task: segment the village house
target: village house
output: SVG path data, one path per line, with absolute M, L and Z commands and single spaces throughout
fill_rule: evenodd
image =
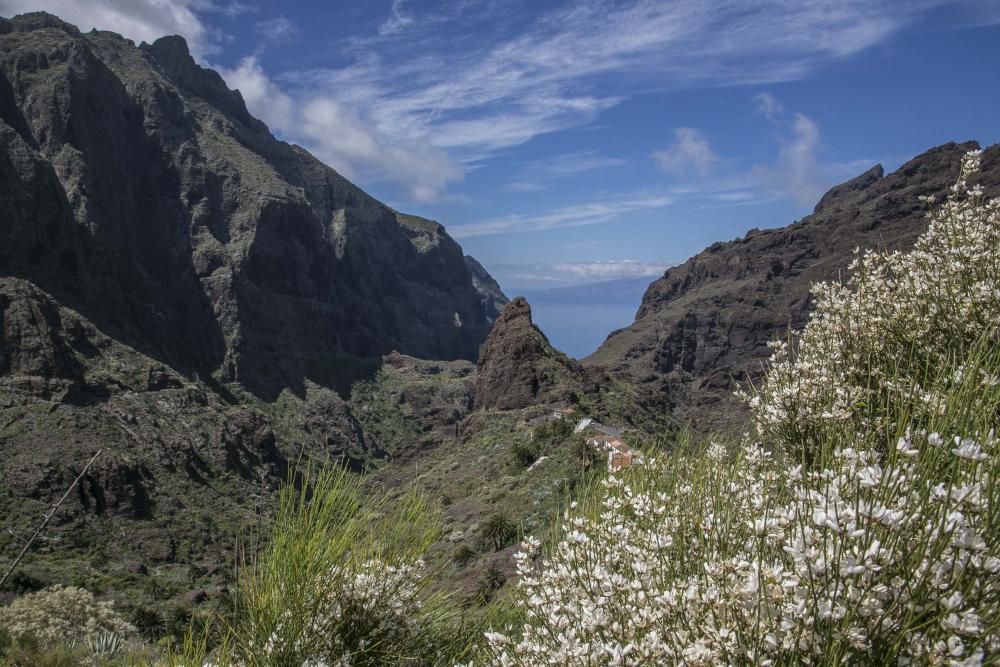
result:
M 557 409 L 551 414 L 551 418 L 555 420 L 565 420 L 573 418 L 577 411 L 574 407 L 567 407 L 565 408 Z
M 612 426 L 608 426 L 600 423 L 589 417 L 580 420 L 574 429 L 574 433 L 580 434 L 589 431 L 593 431 L 599 434 L 620 438 L 626 431 L 627 427 Z
M 642 464 L 642 454 L 632 448 L 617 437 L 612 435 L 602 434 L 589 437 L 586 444 L 600 450 L 606 451 L 608 456 L 608 472 L 615 472 L 634 464 Z

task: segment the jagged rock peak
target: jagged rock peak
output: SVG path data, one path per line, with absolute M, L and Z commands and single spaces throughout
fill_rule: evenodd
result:
M 814 214 L 828 208 L 840 205 L 844 200 L 848 200 L 857 193 L 866 189 L 884 177 L 884 170 L 881 164 L 876 164 L 864 173 L 844 183 L 834 187 L 824 194 L 814 209 Z
M 524 408 L 537 403 L 554 401 L 571 391 L 572 378 L 579 370 L 575 362 L 553 348 L 544 334 L 533 324 L 530 304 L 522 297 L 517 297 L 508 303 L 498 317 L 490 334 L 480 350 L 475 401 L 475 408 L 507 410 Z
M 78 38 L 81 34 L 78 28 L 49 13 L 42 11 L 19 14 L 11 19 L 0 18 L 0 34 L 11 32 L 30 32 L 50 28 L 58 29 Z
M 511 326 L 511 323 L 518 322 L 520 325 L 533 326 L 532 314 L 530 305 L 524 297 L 516 297 L 507 304 L 501 312 L 498 322 L 498 327 L 501 323 L 506 326 Z M 539 329 L 537 333 L 542 333 Z

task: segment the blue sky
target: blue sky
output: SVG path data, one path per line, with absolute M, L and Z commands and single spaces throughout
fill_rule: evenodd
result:
M 946 141 L 975 139 L 986 145 L 1000 141 L 1000 2 L 933 0 L 886 1 L 826 0 L 543 2 L 539 0 L 396 0 L 277 2 L 263 0 L 0 0 L 0 15 L 45 8 L 82 27 L 112 29 L 138 41 L 176 33 L 186 36 L 199 62 L 217 69 L 280 138 L 303 145 L 369 192 L 398 209 L 437 219 L 498 278 L 507 292 L 628 276 L 654 277 L 715 241 L 736 238 L 750 228 L 783 226 L 807 214 L 825 189 L 881 162 L 889 171 L 919 152 Z

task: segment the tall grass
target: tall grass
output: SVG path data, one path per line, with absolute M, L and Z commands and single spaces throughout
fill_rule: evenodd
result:
M 427 665 L 458 661 L 472 642 L 473 625 L 463 623 L 461 609 L 448 595 L 433 589 L 434 578 L 421 558 L 441 534 L 439 515 L 417 491 L 392 500 L 383 490 L 365 488 L 363 478 L 335 467 L 306 470 L 301 484 L 289 484 L 281 491 L 276 517 L 262 549 L 246 558 L 239 576 L 232 615 L 222 620 L 221 643 L 208 656 L 207 643 L 194 636 L 174 662 L 178 664 L 213 664 L 251 667 L 281 665 Z

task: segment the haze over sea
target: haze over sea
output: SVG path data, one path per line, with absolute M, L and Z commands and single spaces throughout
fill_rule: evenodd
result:
M 525 296 L 531 305 L 534 323 L 542 330 L 556 348 L 572 357 L 580 359 L 594 352 L 612 331 L 625 327 L 633 322 L 645 291 L 654 278 L 640 277 L 588 283 L 574 286 L 537 290 L 508 290 L 508 296 Z

